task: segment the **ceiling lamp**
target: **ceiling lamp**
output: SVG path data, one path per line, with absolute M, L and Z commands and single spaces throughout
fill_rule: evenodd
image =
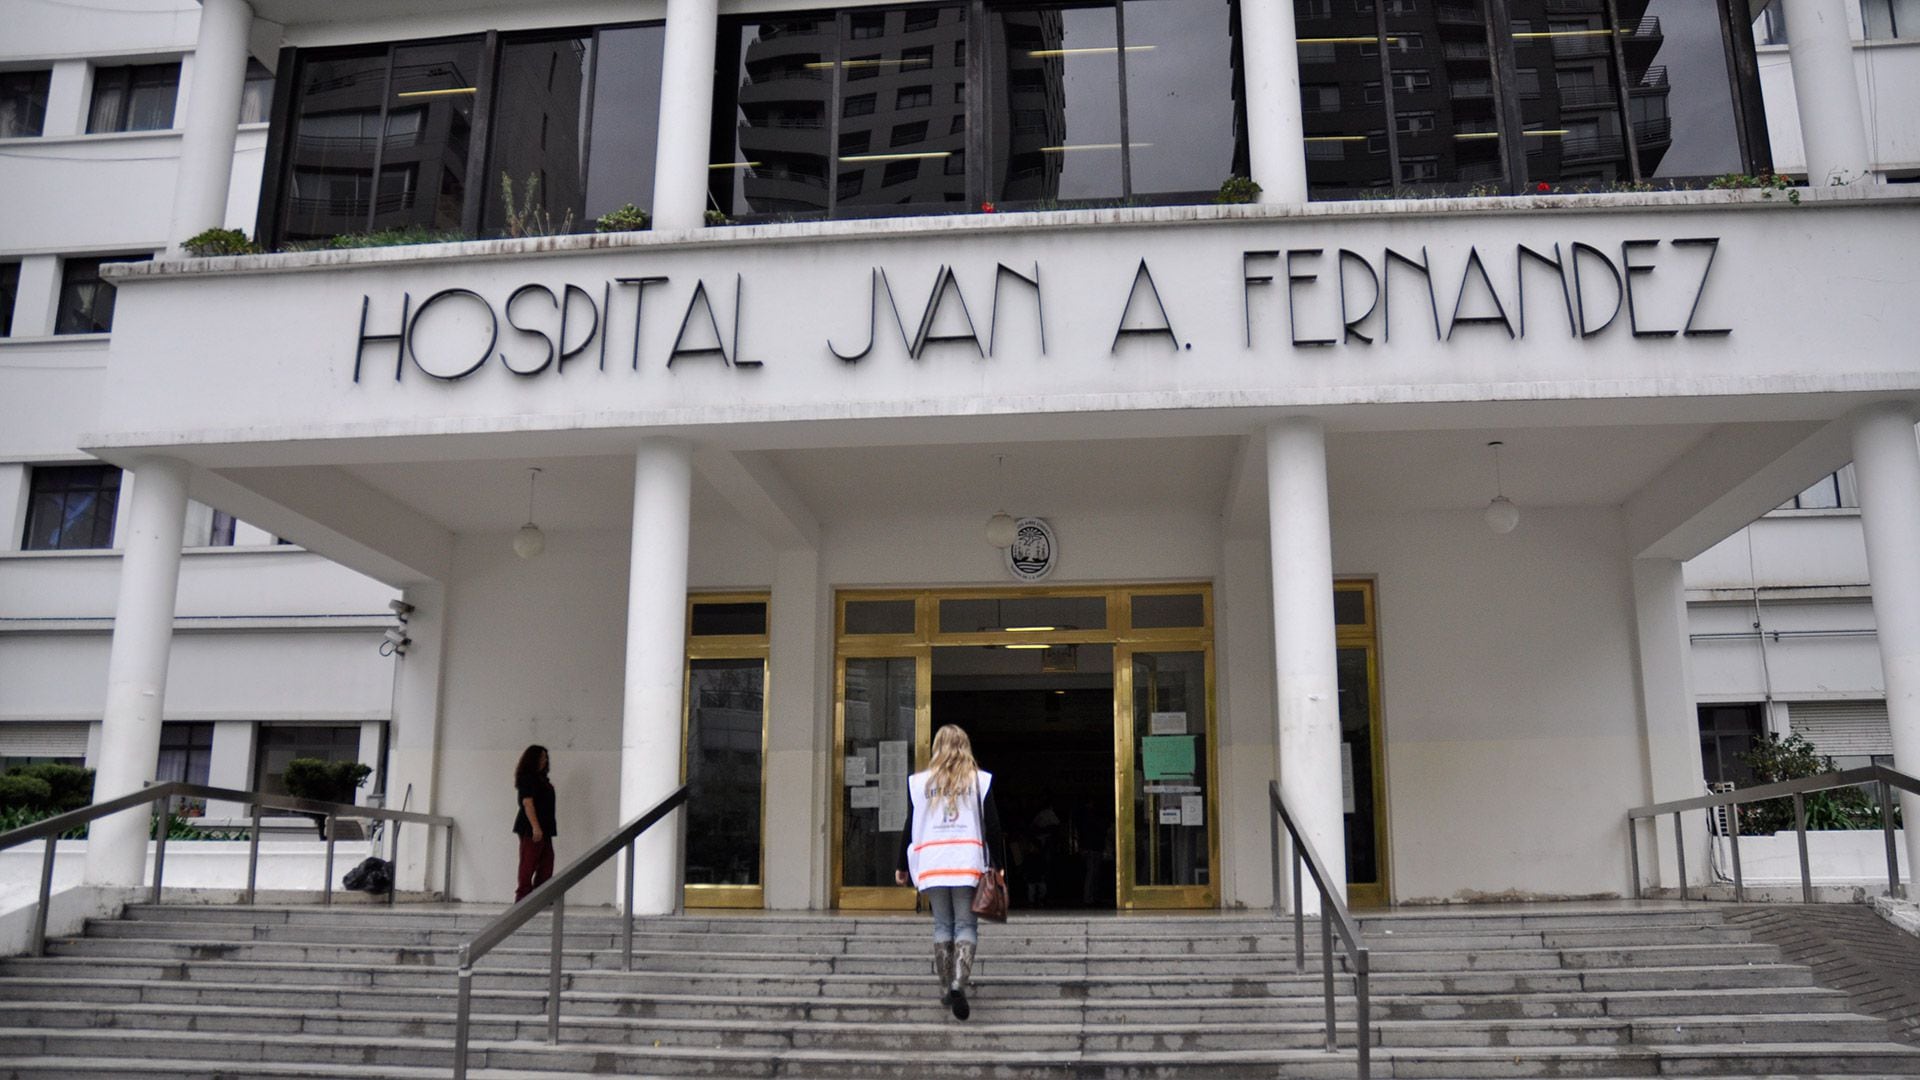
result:
M 529 467 L 529 505 L 527 521 L 515 534 L 512 541 L 512 547 L 515 554 L 522 559 L 530 560 L 537 557 L 544 551 L 545 541 L 544 533 L 534 522 L 534 492 L 535 482 L 542 469 L 538 467 Z
M 1520 518 L 1520 508 L 1503 494 L 1499 461 L 1499 450 L 1505 444 L 1497 439 L 1487 444 L 1493 455 L 1496 484 L 1496 494 L 1486 507 L 1484 514 L 1487 525 L 1494 533 L 1504 535 L 1512 532 L 1518 525 Z
M 986 525 L 986 536 L 990 544 L 997 548 L 1005 549 L 1011 546 L 1016 536 L 1017 526 L 1015 519 L 1001 508 L 991 516 Z M 1002 496 L 1001 502 L 1004 507 L 1004 455 L 995 455 Z

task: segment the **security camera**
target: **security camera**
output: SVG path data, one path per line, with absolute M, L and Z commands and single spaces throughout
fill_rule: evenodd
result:
M 403 621 L 415 610 L 415 606 L 401 599 L 393 599 L 388 602 L 388 606 L 395 616 Z

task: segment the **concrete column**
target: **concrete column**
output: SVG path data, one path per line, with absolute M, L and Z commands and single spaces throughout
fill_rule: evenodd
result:
M 415 607 L 407 616 L 405 630 L 411 642 L 405 655 L 395 657 L 391 728 L 388 733 L 387 807 L 437 813 L 435 780 L 442 721 L 440 706 L 443 684 L 445 630 L 447 622 L 446 588 L 437 582 L 408 585 L 401 598 Z M 445 833 L 410 825 L 404 838 L 397 878 L 403 888 L 437 891 L 442 883 Z M 456 844 L 472 851 L 474 837 L 456 837 Z
M 47 106 L 42 134 L 48 138 L 84 134 L 90 105 L 91 71 L 89 62 L 84 59 L 54 61 L 50 76 Z
M 1267 429 L 1269 506 L 1277 689 L 1280 785 L 1289 806 L 1301 817 L 1299 826 L 1324 863 L 1333 886 L 1344 901 L 1346 872 L 1328 485 L 1323 424 L 1312 417 L 1288 417 Z M 1308 911 L 1318 911 L 1318 896 L 1309 884 L 1301 901 Z
M 1244 536 L 1237 528 L 1223 539 L 1220 576 L 1213 596 L 1217 646 L 1216 679 L 1219 783 L 1219 821 L 1236 823 L 1222 832 L 1221 901 L 1229 907 L 1268 908 L 1274 903 L 1271 874 L 1274 856 L 1266 822 L 1270 819 L 1267 786 L 1277 773 L 1273 670 L 1266 658 L 1272 655 L 1272 617 L 1267 544 L 1258 531 Z
M 1852 441 L 1874 614 L 1886 688 L 1896 770 L 1920 776 L 1920 446 L 1915 440 L 1916 409 L 1903 404 L 1892 403 L 1867 408 L 1856 414 Z M 1908 863 L 1920 875 L 1920 797 L 1903 793 L 1901 798 Z
M 1691 669 L 1690 640 L 1681 562 L 1670 559 L 1634 559 L 1632 569 L 1649 801 L 1660 802 L 1704 795 L 1704 772 Z M 1670 817 L 1660 819 L 1652 829 L 1640 824 L 1642 880 L 1646 886 L 1675 887 L 1679 881 L 1674 834 Z M 1708 873 L 1706 815 L 1695 810 L 1682 819 L 1689 883 L 1705 883 Z
M 253 785 L 253 753 L 256 725 L 253 721 L 222 721 L 215 724 L 209 763 L 208 786 L 251 791 Z M 206 810 L 207 817 L 215 819 L 229 819 L 247 816 L 248 811 L 244 804 L 229 801 L 209 800 Z
M 1787 17 L 1789 56 L 1811 187 L 1822 188 L 1834 183 L 1854 183 L 1870 177 L 1871 157 L 1854 65 L 1852 35 L 1846 0 L 1783 0 Z
M 21 259 L 10 336 L 17 338 L 48 336 L 54 333 L 63 261 L 56 255 L 27 255 Z
M 1292 0 L 1251 0 L 1240 7 L 1251 177 L 1262 186 L 1261 204 L 1304 204 L 1308 198 L 1296 31 Z
M 186 94 L 181 151 L 168 238 L 170 248 L 177 250 L 184 239 L 224 224 L 254 13 L 247 0 L 202 0 L 197 47 L 192 59 L 192 80 Z
M 689 230 L 703 227 L 708 197 L 708 164 L 716 46 L 718 0 L 668 0 L 654 183 L 652 226 L 655 230 Z
M 20 550 L 24 536 L 26 515 L 30 493 L 29 467 L 19 463 L 0 464 L 0 552 Z
M 692 469 L 691 447 L 677 439 L 647 438 L 636 453 L 635 492 L 631 546 L 622 740 L 620 820 L 624 823 L 641 814 L 678 786 L 680 775 L 686 601 Z M 657 914 L 672 912 L 678 903 L 675 833 L 681 819 L 679 815 L 643 834 L 636 850 L 635 912 Z
M 763 870 L 766 907 L 778 910 L 805 910 L 812 906 L 816 882 L 814 853 L 826 850 L 818 841 L 823 809 L 817 788 L 825 776 L 816 747 L 819 721 L 831 713 L 823 709 L 821 644 L 832 640 L 817 548 L 777 551 L 770 607 L 770 708 L 764 798 Z
M 188 475 L 185 463 L 158 457 L 140 464 L 130 524 L 120 542 L 125 551 L 111 645 L 101 750 L 94 791 L 97 802 L 136 792 L 155 775 L 175 610 Z M 89 838 L 86 878 L 89 884 L 137 887 L 145 876 L 149 810 L 141 806 L 93 823 Z

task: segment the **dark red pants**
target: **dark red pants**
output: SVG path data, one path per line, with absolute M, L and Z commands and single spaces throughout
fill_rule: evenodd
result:
M 537 841 L 522 836 L 519 843 L 518 883 L 515 898 L 516 902 L 522 899 L 534 889 L 552 877 L 554 868 L 554 849 L 551 837 Z

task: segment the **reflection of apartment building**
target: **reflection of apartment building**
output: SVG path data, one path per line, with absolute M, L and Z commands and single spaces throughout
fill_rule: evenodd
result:
M 1058 11 L 1009 13 L 996 23 L 1005 37 L 1003 45 L 1008 71 L 1008 79 L 994 84 L 993 93 L 1005 93 L 1005 103 L 996 101 L 992 114 L 996 150 L 994 160 L 1004 168 L 1004 176 L 995 176 L 993 186 L 1014 201 L 1058 199 L 1064 154 L 1046 150 L 1066 143 L 1065 61 L 1061 53 L 1065 35 L 1062 17 Z
M 557 227 L 568 213 L 586 202 L 586 165 L 582 143 L 585 78 L 591 39 L 569 36 L 548 41 L 523 42 L 500 48 L 500 60 L 494 79 L 495 108 L 512 109 L 518 123 L 528 129 L 523 137 L 498 140 L 489 145 L 489 169 L 484 178 L 489 204 L 505 194 L 500 190 L 503 177 L 512 182 L 516 212 L 524 212 L 529 204 L 528 185 L 538 185 L 530 205 L 551 214 Z M 505 214 L 494 214 L 489 221 L 503 221 Z
M 761 22 L 744 43 L 738 104 L 740 166 L 745 170 L 742 212 L 815 212 L 834 206 L 870 208 L 966 201 L 967 25 L 963 7 L 853 12 L 844 19 L 795 19 Z M 823 140 L 825 132 L 834 132 L 830 148 Z M 833 199 L 826 197 L 829 180 L 834 184 Z

